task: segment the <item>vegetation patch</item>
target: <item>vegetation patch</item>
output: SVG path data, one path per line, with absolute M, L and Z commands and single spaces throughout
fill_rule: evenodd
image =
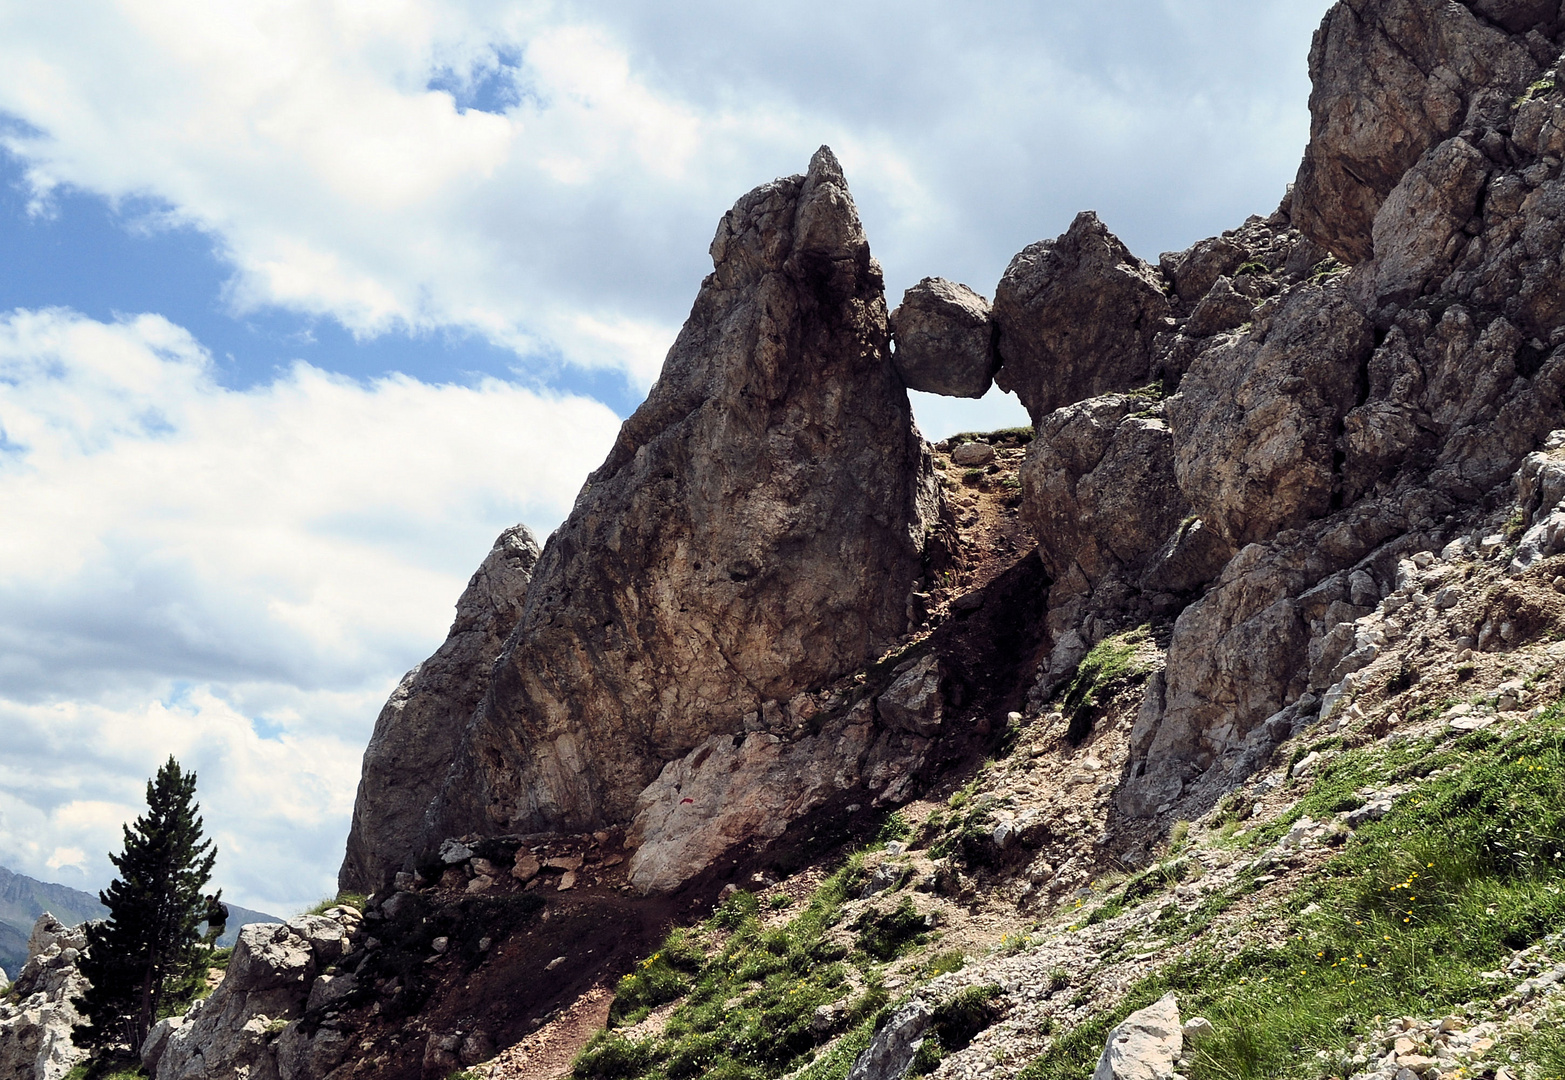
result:
M 1323 769 L 1319 781 L 1285 820 L 1308 814 L 1322 821 L 1364 785 L 1425 778 L 1379 821 L 1363 824 L 1337 854 L 1290 896 L 1286 943 L 1249 946 L 1236 954 L 1200 949 L 1145 980 L 1117 1007 L 1064 1034 L 1022 1072 L 1025 1080 L 1079 1077 L 1089 1074 L 1111 1027 L 1129 1013 L 1173 989 L 1185 1015 L 1204 1015 L 1216 1029 L 1192 1050 L 1191 1080 L 1321 1076 L 1315 1052 L 1343 1055 L 1349 1037 L 1374 1032 L 1383 1015 L 1438 1015 L 1458 1004 L 1489 999 L 1509 988 L 1480 975 L 1540 939 L 1565 917 L 1565 714 L 1558 705 L 1541 719 L 1505 736 L 1482 731 L 1441 745 L 1426 739 L 1343 754 Z M 1539 1055 L 1555 1052 L 1549 1036 L 1538 1037 Z M 1284 826 L 1273 822 L 1261 830 L 1274 838 Z
M 827 940 L 827 931 L 842 920 L 842 906 L 864 883 L 864 857 L 856 854 L 822 885 L 801 912 L 781 927 L 763 928 L 755 895 L 743 892 L 730 896 L 699 929 L 673 932 L 659 950 L 623 979 L 611 1011 L 610 1028 L 592 1039 L 572 1067 L 575 1080 L 629 1080 L 640 1077 L 674 1080 L 715 1077 L 730 1080 L 766 1080 L 810 1066 L 800 1079 L 840 1080 L 869 1039 L 889 1000 L 878 970 L 877 956 L 897 953 L 926 929 L 908 901 L 889 913 L 863 916 L 855 925 L 857 949 L 852 954 Z M 619 1029 L 644 1017 L 655 1002 L 679 1001 L 660 1036 L 639 1041 Z M 837 1010 L 837 1023 L 827 1029 L 812 1023 L 817 1009 L 826 1004 Z M 849 1032 L 818 1060 L 818 1048 L 844 1030 Z M 858 979 L 849 979 L 849 964 L 859 968 Z
M 945 1057 L 965 1049 L 978 1034 L 1003 1016 L 1003 1008 L 998 1000 L 1002 992 L 999 986 L 990 984 L 965 989 L 934 1010 L 922 1044 L 911 1065 L 908 1075 L 920 1076 L 932 1073 Z
M 1153 670 L 1143 657 L 1141 647 L 1151 639 L 1150 627 L 1143 626 L 1107 638 L 1094 647 L 1081 662 L 1073 679 L 1064 691 L 1061 710 L 1068 720 L 1066 739 L 1074 745 L 1081 743 L 1090 732 L 1100 706 L 1115 692 L 1145 678 Z

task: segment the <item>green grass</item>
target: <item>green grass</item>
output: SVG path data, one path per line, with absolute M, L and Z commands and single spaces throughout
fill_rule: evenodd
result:
M 1061 710 L 1068 719 L 1067 739 L 1074 744 L 1082 742 L 1090 732 L 1099 706 L 1114 692 L 1146 676 L 1151 671 L 1140 659 L 1140 646 L 1150 638 L 1149 628 L 1144 626 L 1106 638 L 1091 649 L 1078 666 L 1075 676 L 1064 691 Z
M 1252 1080 L 1320 1075 L 1313 1053 L 1343 1054 L 1349 1036 L 1375 1030 L 1377 1016 L 1438 1016 L 1456 1004 L 1489 998 L 1502 990 L 1478 976 L 1558 926 L 1565 916 L 1565 714 L 1558 706 L 1541 720 L 1503 737 L 1487 730 L 1439 745 L 1432 740 L 1345 753 L 1328 765 L 1289 818 L 1306 813 L 1320 821 L 1354 800 L 1356 787 L 1429 774 L 1456 763 L 1461 770 L 1434 778 L 1399 800 L 1383 820 L 1363 825 L 1337 855 L 1282 902 L 1286 944 L 1250 946 L 1237 954 L 1199 949 L 1135 987 L 1125 1003 L 1062 1036 L 1021 1074 L 1027 1080 L 1059 1080 L 1089 1074 L 1110 1027 L 1129 1012 L 1174 989 L 1185 1015 L 1203 1014 L 1216 1030 L 1193 1051 L 1190 1080 Z M 1539 1054 L 1565 1054 L 1565 1039 L 1539 1036 Z M 1280 822 L 1256 831 L 1280 836 Z
M 305 915 L 320 915 L 334 907 L 341 906 L 350 906 L 362 912 L 365 908 L 368 898 L 362 894 L 347 892 L 342 892 L 333 897 L 324 898 L 300 914 Z
M 841 905 L 863 885 L 863 856 L 851 858 L 821 886 L 803 909 L 783 926 L 763 928 L 755 895 L 741 892 L 729 897 L 700 929 L 672 932 L 661 948 L 621 981 L 607 1030 L 591 1040 L 572 1068 L 576 1080 L 628 1080 L 639 1077 L 674 1080 L 722 1076 L 728 1080 L 766 1080 L 809 1064 L 812 1078 L 833 1080 L 847 1073 L 850 1057 L 838 1072 L 813 1058 L 820 1046 L 839 1032 L 814 1030 L 810 1025 L 817 1007 L 846 1000 L 841 1026 L 857 1035 L 889 1002 L 873 955 L 858 948 L 849 955 L 826 941 L 826 932 L 841 919 Z M 901 907 L 888 914 L 860 920 L 855 939 L 872 950 L 894 953 L 906 945 L 909 916 Z M 617 1028 L 643 1018 L 654 1004 L 678 1000 L 661 1036 L 643 1041 L 629 1040 Z M 864 990 L 853 997 L 847 967 L 848 962 L 862 969 Z M 917 918 L 917 933 L 924 930 L 922 918 Z
M 998 985 L 983 985 L 963 990 L 934 1010 L 924 1040 L 906 1075 L 921 1076 L 933 1072 L 945 1057 L 965 1049 L 979 1033 L 999 1019 L 1003 1011 L 997 1001 L 1002 992 Z

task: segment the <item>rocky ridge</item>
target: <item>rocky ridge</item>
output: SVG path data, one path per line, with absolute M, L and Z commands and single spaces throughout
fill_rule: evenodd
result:
M 1289 746 L 1326 737 L 1377 745 L 1506 729 L 1514 704 L 1552 684 L 1536 648 L 1556 624 L 1562 429 L 1565 422 L 1565 304 L 1559 272 L 1565 119 L 1556 80 L 1564 27 L 1554 2 L 1350 0 L 1329 12 L 1311 50 L 1312 136 L 1296 185 L 1277 211 L 1152 263 L 1134 257 L 1092 213 L 1016 256 L 989 301 L 965 286 L 926 278 L 890 317 L 840 170 L 825 151 L 809 171 L 746 195 L 719 227 L 711 275 L 657 387 L 543 553 L 477 706 L 428 713 L 456 736 L 437 796 L 400 802 L 398 821 L 422 820 L 416 843 L 391 829 L 371 852 L 372 807 L 356 830 L 343 880 L 389 896 L 528 891 L 521 860 L 536 847 L 624 836 L 625 869 L 592 878 L 597 898 L 645 892 L 703 910 L 722 884 L 780 880 L 891 806 L 930 837 L 908 866 L 915 915 L 949 920 L 989 887 L 1011 917 L 1062 921 L 1105 880 L 1158 862 L 1176 820 L 1212 831 L 1236 804 L 1275 822 L 1290 812 L 1267 801 L 1332 765 L 1323 744 L 1280 766 Z M 932 456 L 910 427 L 903 388 L 980 394 L 990 378 L 1020 396 L 1034 419 L 1025 457 L 1003 438 L 958 440 Z M 1120 915 L 1105 915 L 1077 945 L 1118 957 L 1117 975 L 1083 959 L 1091 999 L 1046 1018 L 1080 1027 L 1170 962 L 1161 944 L 1126 960 Z M 1010 517 L 1036 549 L 975 576 L 966 492 L 1004 477 Z M 1318 868 L 1356 823 L 1291 820 L 1278 858 Z M 1496 702 L 1425 715 L 1434 686 L 1474 679 Z M 1002 1075 L 1053 1046 L 1049 1038 L 1015 1035 Z M 453 837 L 470 853 L 456 879 L 430 862 Z M 937 1076 L 967 1073 L 965 1045 L 938 1064 Z M 1219 883 L 1227 866 L 1212 846 L 1201 880 Z M 841 917 L 859 920 L 879 899 L 845 900 Z M 1229 884 L 1278 881 L 1250 863 Z M 1008 760 L 993 776 L 970 771 L 994 753 Z

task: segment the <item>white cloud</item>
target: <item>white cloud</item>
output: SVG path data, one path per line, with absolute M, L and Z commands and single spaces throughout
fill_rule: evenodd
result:
M 1304 59 L 1309 31 L 1326 1 L 1280 6 L 1218 2 L 999 3 L 975 10 L 935 4 L 680 5 L 321 0 L 62 0 L 48 4 L 0 3 L 0 108 L 35 129 L 7 137 L 42 197 L 60 183 L 115 198 L 147 196 L 169 208 L 165 219 L 207 230 L 236 270 L 228 297 L 240 310 L 273 305 L 334 317 L 359 334 L 453 326 L 584 366 L 621 368 L 647 384 L 706 267 L 704 252 L 718 215 L 743 191 L 778 174 L 798 171 L 819 142 L 832 142 L 847 167 L 895 290 L 929 273 L 962 278 L 987 293 L 1011 252 L 1063 229 L 1076 210 L 1092 204 L 1135 245 L 1187 243 L 1276 203 L 1306 137 Z M 484 86 L 496 112 L 458 106 Z M 580 332 L 591 326 L 635 326 L 635 334 Z
M 208 356 L 183 330 L 153 315 L 109 325 L 55 309 L 0 317 L 0 498 L 9 523 L 0 532 L 0 726 L 8 746 L 0 766 L 0 859 L 27 873 L 75 866 L 68 849 L 87 851 L 86 870 L 108 873 L 101 853 L 117 845 L 118 823 L 135 812 L 145 780 L 170 752 L 201 772 L 208 824 L 250 883 L 234 898 L 255 907 L 302 902 L 327 889 L 340 857 L 360 756 L 376 711 L 398 675 L 438 644 L 463 583 L 501 527 L 523 519 L 542 534 L 564 516 L 586 471 L 604 456 L 619 423 L 604 405 L 487 379 L 473 386 L 430 386 L 401 377 L 363 384 L 300 365 L 267 386 L 240 392 L 215 385 Z

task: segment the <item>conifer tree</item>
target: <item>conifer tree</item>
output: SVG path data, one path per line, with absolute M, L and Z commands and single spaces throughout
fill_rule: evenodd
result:
M 195 800 L 196 773 L 183 771 L 172 756 L 147 786 L 148 812 L 124 829 L 124 851 L 110 857 L 119 874 L 99 899 L 110 912 L 107 920 L 87 925 L 87 947 L 79 967 L 92 986 L 76 1004 L 88 1022 L 75 1030 L 76 1042 L 101 1049 L 119 1045 L 136 1053 L 165 1005 L 176 1005 L 194 995 L 210 942 L 220 933 L 227 914 L 218 894 L 202 895 L 216 858 L 211 841 L 202 839 L 203 823 Z M 210 926 L 204 941 L 198 929 L 204 921 Z

